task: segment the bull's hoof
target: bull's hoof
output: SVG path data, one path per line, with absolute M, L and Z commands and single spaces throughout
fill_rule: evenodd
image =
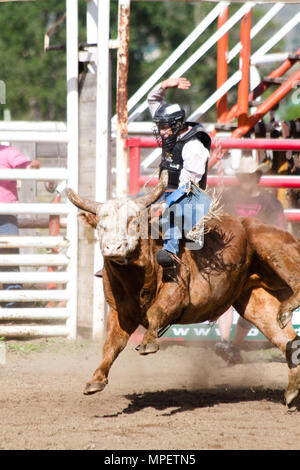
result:
M 295 404 L 300 400 L 296 400 L 299 394 L 299 389 L 292 389 L 290 390 L 286 390 L 285 395 L 285 400 L 286 404 L 288 407 L 289 411 L 294 411 L 295 407 L 297 410 L 299 403 Z
M 287 412 L 290 414 L 295 413 L 299 411 L 299 407 L 295 405 L 293 405 L 295 406 L 291 405 L 287 407 Z
M 140 355 L 144 355 L 156 353 L 159 349 L 159 345 L 156 343 L 150 343 L 146 344 L 141 344 L 138 350 L 138 351 Z
M 86 395 L 89 395 L 102 391 L 105 387 L 107 383 L 101 382 L 94 382 L 90 383 L 87 383 L 85 389 L 83 393 Z
M 291 319 L 292 317 L 292 312 L 287 311 L 285 312 L 279 312 L 277 317 L 277 321 L 281 329 L 284 329 Z

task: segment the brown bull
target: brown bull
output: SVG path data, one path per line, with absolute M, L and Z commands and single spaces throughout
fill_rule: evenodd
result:
M 157 263 L 155 253 L 161 248 L 162 240 L 141 239 L 133 228 L 137 226 L 140 212 L 158 199 L 165 190 L 165 182 L 161 182 L 148 194 L 139 198 L 109 201 L 103 204 L 83 199 L 71 190 L 67 189 L 68 198 L 78 207 L 94 215 L 93 221 L 97 227 L 102 254 L 104 258 L 103 281 L 105 298 L 110 308 L 107 325 L 107 333 L 103 351 L 103 359 L 85 390 L 86 395 L 103 390 L 108 381 L 108 374 L 113 362 L 126 345 L 130 336 L 140 324 L 147 329 L 138 353 L 145 354 L 154 353 L 159 349 L 157 333 L 159 329 L 172 323 L 187 324 L 214 321 L 232 305 L 244 317 L 251 322 L 275 345 L 286 355 L 289 368 L 289 382 L 285 397 L 287 404 L 291 404 L 298 394 L 300 386 L 300 343 L 290 321 L 291 313 L 300 303 L 300 255 L 296 239 L 286 232 L 264 224 L 255 219 L 246 219 L 224 214 L 221 218 L 209 221 L 205 227 L 209 230 L 204 239 L 204 247 L 200 250 L 192 251 L 182 248 L 179 254 L 183 264 L 177 264 L 177 282 L 167 282 L 163 280 L 162 269 Z M 118 225 L 126 213 L 126 233 L 120 234 L 113 222 L 117 220 Z M 91 224 L 91 216 L 87 214 L 87 219 Z

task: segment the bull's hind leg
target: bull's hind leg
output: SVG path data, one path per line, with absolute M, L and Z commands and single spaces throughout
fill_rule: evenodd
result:
M 291 290 L 290 296 L 282 302 L 278 311 L 277 320 L 281 328 L 284 328 L 291 319 L 293 311 L 300 305 L 300 244 L 292 235 L 285 231 L 262 223 L 256 219 L 248 218 L 244 218 L 243 223 L 246 228 L 251 247 L 255 250 L 258 256 L 258 266 L 262 260 L 262 266 L 266 265 L 273 270 L 282 281 L 284 281 Z M 268 285 L 268 275 L 265 280 Z M 272 283 L 269 289 L 273 289 Z
M 131 320 L 127 320 L 125 324 L 120 325 L 118 312 L 113 309 L 111 309 L 109 313 L 107 325 L 107 333 L 105 342 L 103 348 L 102 361 L 100 365 L 93 374 L 91 381 L 87 383 L 83 394 L 92 394 L 103 390 L 108 381 L 108 377 L 109 371 L 113 363 L 119 354 L 125 347 L 131 334 L 134 332 L 138 325 L 138 322 L 132 322 Z
M 288 285 L 292 292 L 289 297 L 282 301 L 278 310 L 277 319 L 279 326 L 283 329 L 292 318 L 293 312 L 300 304 L 300 257 L 296 246 L 291 245 L 286 247 L 286 252 L 283 253 L 283 251 L 274 247 L 272 255 L 269 256 L 265 259 L 268 264 L 283 281 Z
M 300 304 L 300 259 L 297 248 L 293 250 L 289 246 L 291 252 L 281 256 L 275 255 L 274 256 L 270 263 L 271 266 L 279 277 L 284 280 L 293 292 L 291 296 L 281 302 L 277 316 L 277 320 L 280 328 L 284 328 L 292 318 L 293 312 Z
M 299 307 L 300 303 L 300 290 L 295 294 L 287 301 L 282 302 L 279 309 L 277 319 L 279 325 L 283 330 L 288 323 L 292 319 L 293 313 L 294 310 Z
M 277 321 L 277 317 L 280 306 L 280 301 L 268 292 L 262 288 L 256 288 L 242 295 L 234 305 L 238 312 L 246 319 L 252 323 L 263 333 L 265 337 L 282 351 L 286 358 L 289 369 L 289 380 L 287 389 L 285 393 L 285 400 L 287 405 L 290 405 L 297 396 L 300 388 L 300 339 L 293 328 L 290 321 L 283 330 L 280 328 Z

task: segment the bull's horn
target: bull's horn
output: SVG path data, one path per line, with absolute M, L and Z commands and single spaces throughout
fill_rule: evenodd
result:
M 168 174 L 167 170 L 163 170 L 160 177 L 158 184 L 148 193 L 145 195 L 141 196 L 136 199 L 137 204 L 140 206 L 147 207 L 159 199 L 159 198 L 165 191 L 167 187 L 168 183 Z
M 97 214 L 97 208 L 103 204 L 93 201 L 89 200 L 78 195 L 75 191 L 70 188 L 66 188 L 65 191 L 68 198 L 74 205 L 83 210 L 91 213 L 95 215 Z

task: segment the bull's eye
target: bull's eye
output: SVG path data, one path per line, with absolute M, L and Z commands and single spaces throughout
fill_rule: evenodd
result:
M 99 230 L 106 231 L 107 229 L 106 225 L 102 224 L 104 223 L 99 222 L 97 227 Z
M 101 217 L 98 223 L 98 228 L 103 229 L 101 230 L 106 230 L 108 226 L 108 221 L 107 216 L 101 216 Z
M 129 223 L 128 230 L 128 235 L 131 236 L 138 236 L 140 225 L 139 221 L 136 218 Z

